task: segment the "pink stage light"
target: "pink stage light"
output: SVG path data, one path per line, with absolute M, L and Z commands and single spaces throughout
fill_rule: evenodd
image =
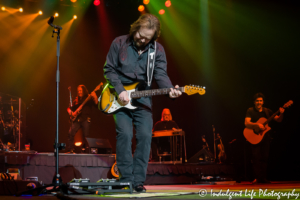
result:
M 94 5 L 96 6 L 100 5 L 100 0 L 94 0 Z

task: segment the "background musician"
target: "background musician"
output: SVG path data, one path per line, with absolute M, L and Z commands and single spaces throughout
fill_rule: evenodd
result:
M 270 181 L 266 179 L 267 173 L 266 175 L 267 169 L 267 164 L 271 139 L 270 135 L 270 131 L 268 131 L 260 143 L 253 145 L 251 144 L 252 157 L 253 161 L 253 166 L 255 179 L 252 183 L 256 184 L 257 183 L 270 183 Z M 262 117 L 268 119 L 273 113 L 273 111 L 267 108 L 263 107 L 265 97 L 262 93 L 258 93 L 253 96 L 254 102 L 254 107 L 250 107 L 247 111 L 245 119 L 245 124 L 246 128 L 252 129 L 254 130 L 261 131 L 265 130 L 265 125 L 256 122 Z M 279 108 L 280 115 L 275 116 L 274 119 L 275 121 L 280 122 L 282 121 L 283 117 L 284 108 Z
M 89 131 L 91 123 L 91 119 L 92 107 L 97 107 L 98 101 L 98 99 L 95 92 L 93 92 L 90 94 L 92 98 L 82 107 L 81 112 L 72 124 L 69 130 L 68 139 L 66 150 L 70 153 L 74 153 L 74 137 L 77 132 L 80 128 L 82 129 L 83 137 L 84 140 L 89 135 Z M 69 115 L 74 117 L 77 114 L 73 112 L 77 111 L 76 110 L 83 102 L 88 96 L 88 92 L 87 88 L 83 85 L 79 85 L 77 88 L 77 96 L 75 100 L 73 102 L 73 106 L 68 108 L 67 110 L 69 114 Z M 86 143 L 87 142 L 83 141 L 82 147 L 86 149 Z
M 158 157 L 157 153 L 159 153 L 161 154 L 165 152 L 167 153 L 171 153 L 170 150 L 170 137 L 155 137 L 157 138 L 152 138 L 152 146 L 151 144 L 152 150 L 152 160 L 154 161 L 158 161 Z M 166 108 L 162 110 L 161 120 L 157 122 L 156 122 L 155 126 L 154 124 L 153 132 L 157 131 L 166 130 L 175 130 L 179 128 L 175 121 L 172 120 L 172 116 L 170 110 Z

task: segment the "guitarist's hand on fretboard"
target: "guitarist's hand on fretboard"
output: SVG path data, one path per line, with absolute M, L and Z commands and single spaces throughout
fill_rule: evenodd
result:
M 280 107 L 279 110 L 280 113 L 283 114 L 285 110 L 284 108 Z
M 180 88 L 178 87 L 180 86 L 176 85 L 174 90 L 173 88 L 170 88 L 171 91 L 169 93 L 169 97 L 172 98 L 176 98 L 182 95 L 182 92 L 178 90 L 175 89 Z

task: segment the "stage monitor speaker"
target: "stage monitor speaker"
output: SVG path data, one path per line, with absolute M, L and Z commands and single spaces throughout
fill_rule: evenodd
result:
M 188 160 L 188 163 L 193 163 L 206 162 L 210 162 L 214 161 L 213 154 L 209 151 L 205 149 L 203 149 L 198 152 L 192 157 Z
M 88 144 L 89 149 L 89 153 L 96 154 L 111 154 L 112 152 L 112 148 L 110 143 L 108 139 L 103 139 L 91 138 L 87 138 L 86 136 L 86 140 Z

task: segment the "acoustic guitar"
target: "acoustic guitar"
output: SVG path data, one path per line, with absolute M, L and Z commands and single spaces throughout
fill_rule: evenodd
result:
M 268 126 L 268 124 L 275 116 L 279 114 L 280 111 L 279 110 L 272 115 L 272 116 L 267 119 L 263 117 L 259 119 L 256 123 L 259 123 L 264 125 L 265 129 L 263 130 L 255 130 L 247 128 L 245 128 L 243 133 L 246 140 L 250 142 L 252 144 L 257 144 L 261 142 L 267 132 L 272 129 Z M 293 102 L 292 100 L 291 100 L 284 104 L 283 108 L 287 108 L 294 103 Z

